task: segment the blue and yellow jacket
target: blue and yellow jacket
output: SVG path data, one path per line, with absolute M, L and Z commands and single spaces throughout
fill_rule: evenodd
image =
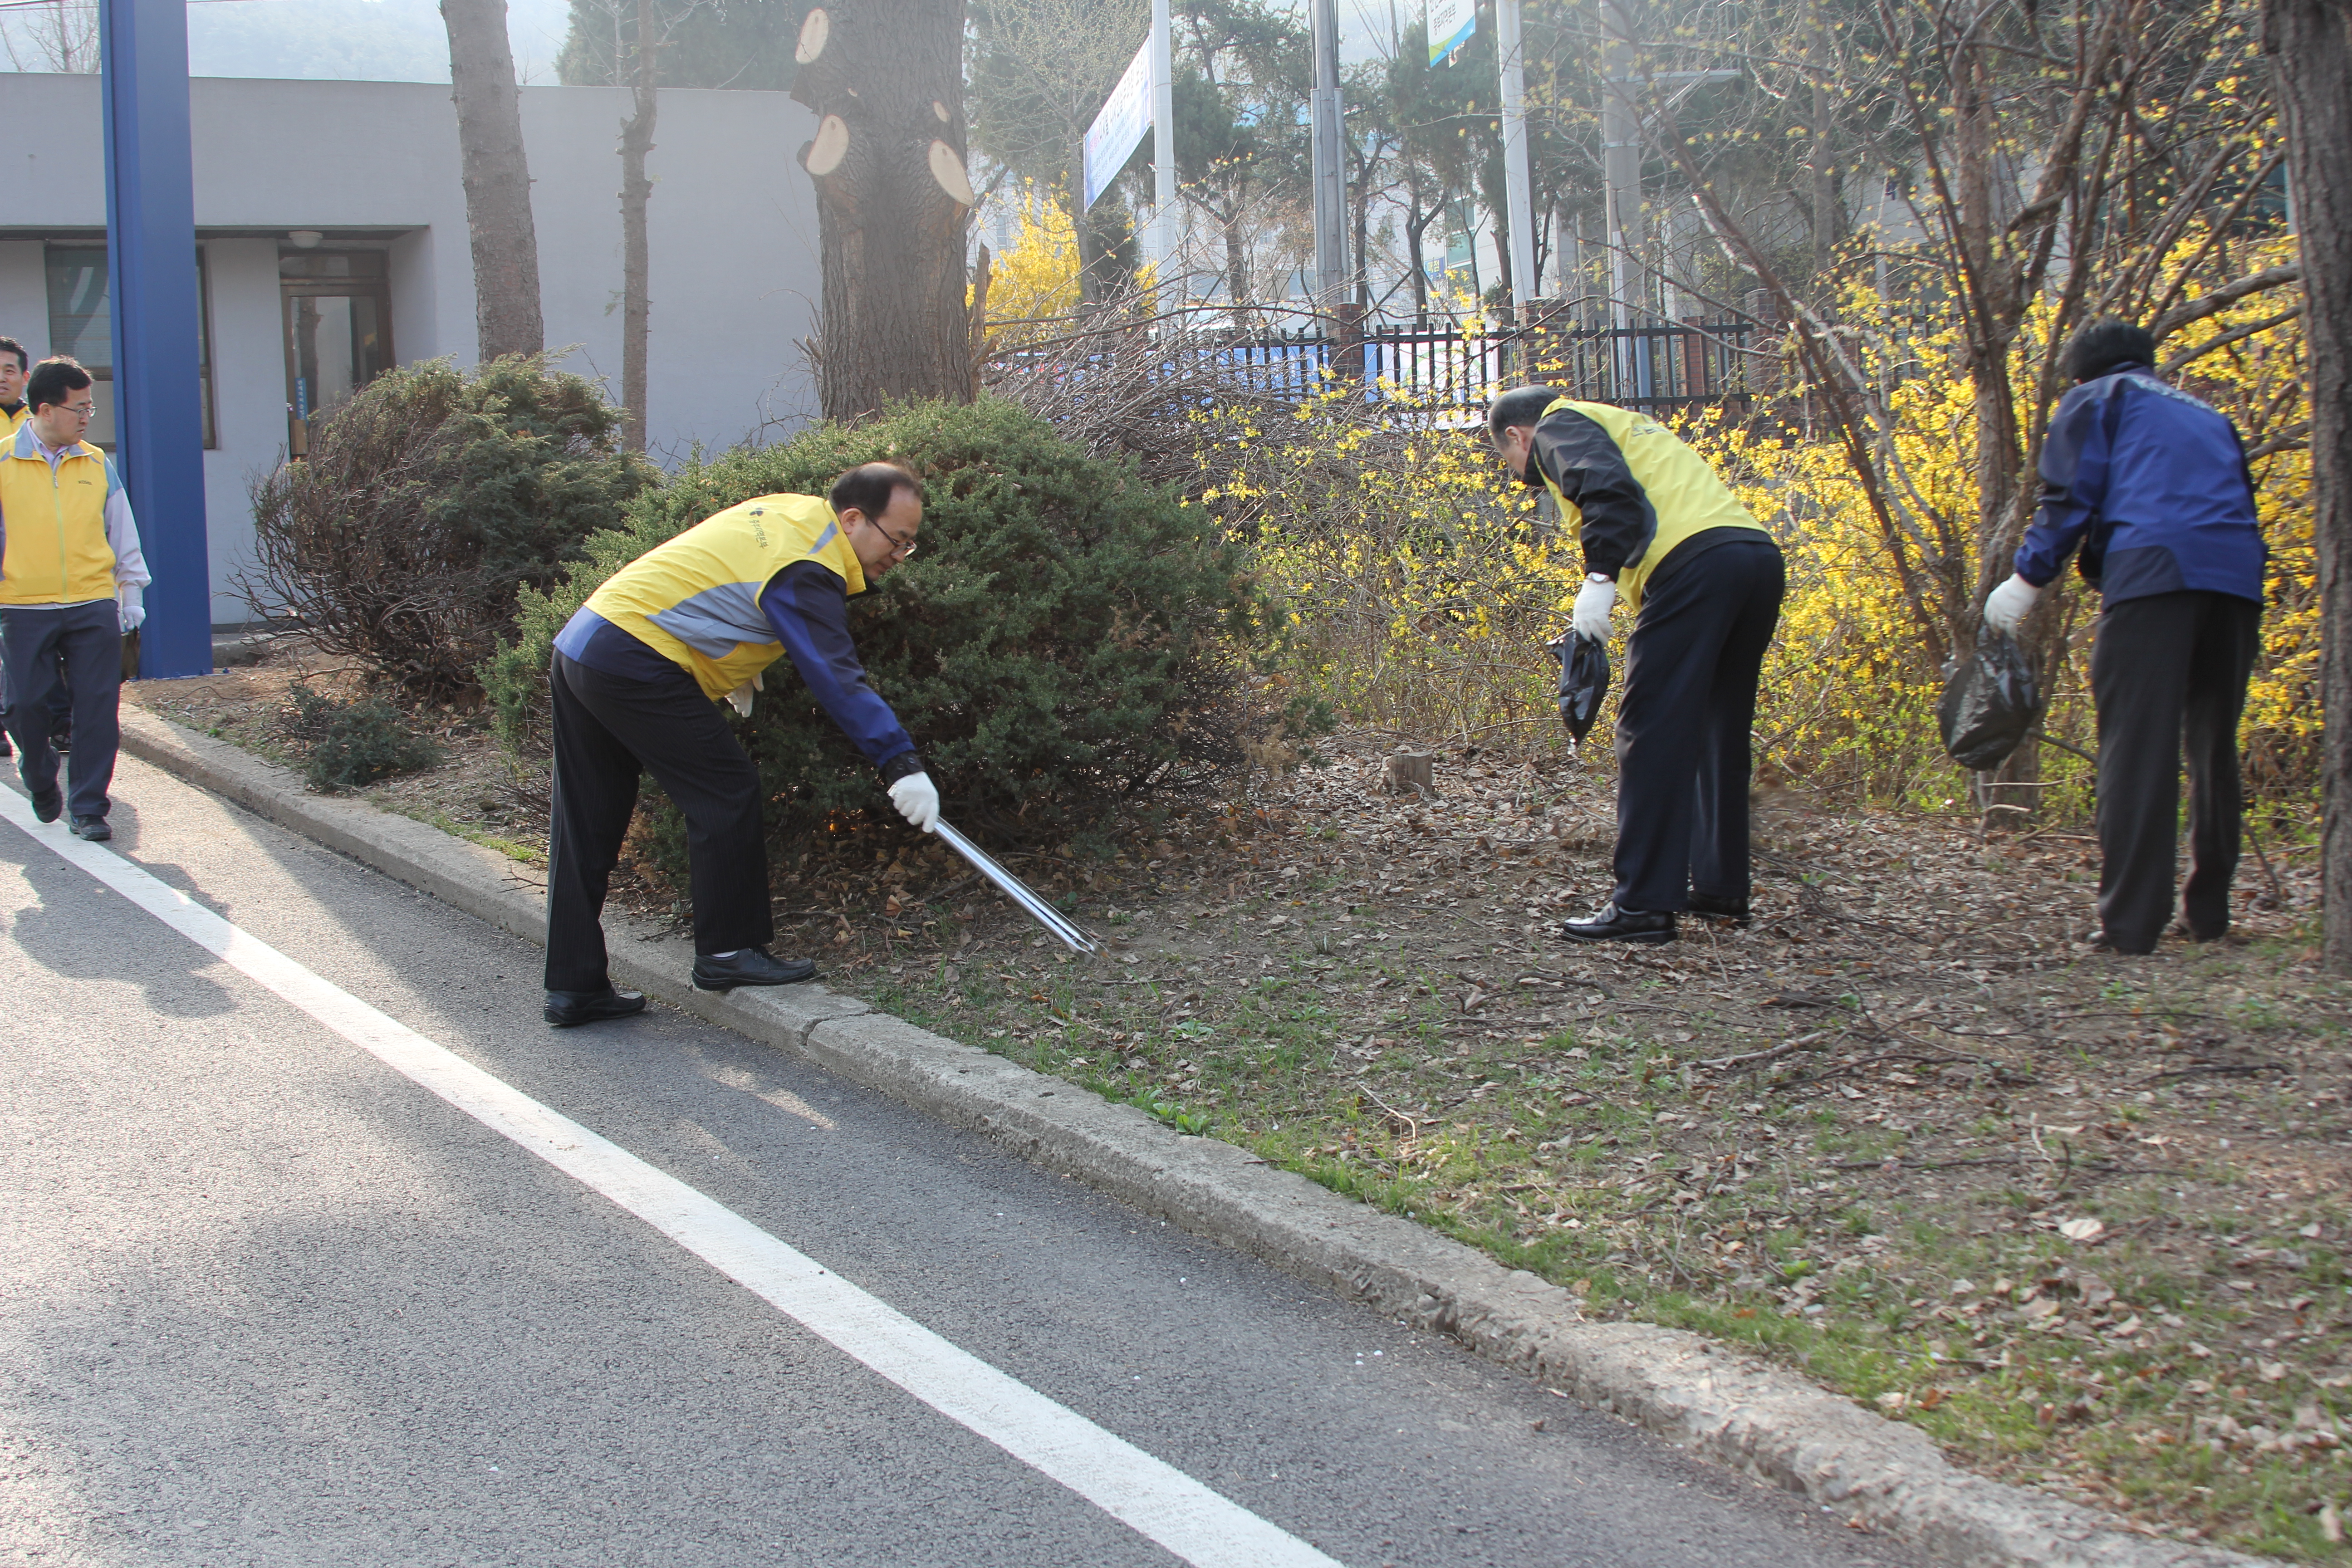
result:
M 2267 554 L 2256 511 L 2252 481 L 2238 432 L 2228 417 L 2194 396 L 2163 384 L 2147 364 L 2126 365 L 2080 384 L 2065 394 L 2049 425 L 2038 464 L 2044 489 L 2035 520 L 2013 560 L 2016 574 L 2036 586 L 2047 586 L 2079 546 L 2078 571 L 2112 603 L 2171 592 L 2204 589 L 2261 603 Z
M 1638 612 L 1644 585 L 1662 562 L 1688 540 L 1712 531 L 1732 529 L 1767 533 L 1700 456 L 1653 418 L 1612 405 L 1574 401 L 1563 396 L 1548 405 L 1534 430 L 1527 482 L 1549 489 L 1562 513 L 1578 527 L 1587 571 L 1612 577 L 1629 612 Z
M 814 697 L 888 782 L 925 770 L 909 736 L 867 679 L 846 630 L 846 598 L 866 591 L 863 568 L 826 501 L 815 497 L 782 494 L 757 497 L 714 515 L 625 566 L 594 593 L 560 632 L 554 647 L 568 658 L 614 675 L 667 679 L 682 669 L 713 702 L 762 673 L 780 658 L 790 657 Z

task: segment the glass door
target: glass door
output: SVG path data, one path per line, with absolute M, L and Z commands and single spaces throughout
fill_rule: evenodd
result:
M 383 252 L 284 251 L 279 258 L 286 340 L 289 456 L 297 460 L 306 456 L 320 423 L 393 363 L 388 287 Z

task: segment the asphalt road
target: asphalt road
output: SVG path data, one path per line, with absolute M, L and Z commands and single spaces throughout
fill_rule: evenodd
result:
M 425 1090 L 8 822 L 0 822 L 0 1562 L 49 1564 L 1164 1564 L 1181 1560 L 1082 1496 L 873 1372 L 613 1201 Z M 1380 1564 L 1811 1565 L 1914 1562 L 1803 1501 L 1711 1468 L 1465 1353 L 1158 1223 L 865 1090 L 675 1012 L 562 1033 L 540 1022 L 536 950 L 127 758 L 116 783 L 116 851 L 340 988 L 708 1197 L 967 1352 L 1350 1568 Z

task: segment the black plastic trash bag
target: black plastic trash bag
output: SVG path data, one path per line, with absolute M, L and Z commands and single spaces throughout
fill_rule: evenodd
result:
M 1957 658 L 1946 668 L 1946 682 L 1936 711 L 1947 752 L 1964 767 L 1979 772 L 1999 767 L 2033 729 L 2042 716 L 2042 699 L 2031 663 L 2014 638 L 1987 627 L 1969 654 Z
M 1548 647 L 1562 663 L 1558 701 L 1559 713 L 1573 740 L 1580 743 L 1594 724 L 1610 684 L 1610 664 L 1604 644 L 1572 631 Z

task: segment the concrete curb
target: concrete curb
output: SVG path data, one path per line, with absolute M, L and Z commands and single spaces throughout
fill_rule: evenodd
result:
M 1219 1141 L 1181 1136 L 1134 1108 L 929 1032 L 816 985 L 709 994 L 688 984 L 691 942 L 607 916 L 616 982 L 879 1090 L 942 1121 L 978 1130 L 1032 1162 L 1086 1181 L 1151 1215 L 1371 1304 L 1386 1314 L 1454 1336 L 1471 1349 L 1720 1463 L 1801 1492 L 1858 1524 L 1912 1542 L 1939 1561 L 1971 1568 L 2254 1568 L 2266 1560 L 2142 1534 L 2124 1520 L 1958 1470 L 1922 1433 L 1689 1331 L 1581 1319 L 1568 1292 L 1404 1220 L 1380 1213 Z M 499 853 L 352 800 L 308 795 L 293 773 L 134 708 L 123 710 L 123 748 L 136 756 L 521 937 L 542 940 L 541 890 Z

